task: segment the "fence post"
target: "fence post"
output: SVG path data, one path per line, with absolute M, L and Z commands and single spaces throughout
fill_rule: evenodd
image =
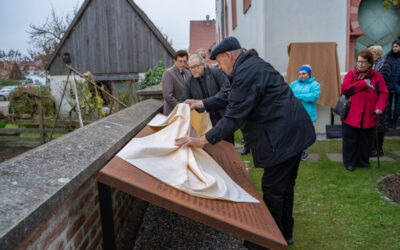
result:
M 43 123 L 44 125 L 43 117 L 43 113 L 41 99 L 41 91 L 39 86 L 38 97 L 37 96 L 36 100 L 39 100 L 38 106 L 39 120 L 40 138 L 40 144 L 44 144 L 45 143 L 44 136 L 44 130 Z

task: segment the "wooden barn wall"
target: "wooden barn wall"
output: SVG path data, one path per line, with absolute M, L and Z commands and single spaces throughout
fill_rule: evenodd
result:
M 128 2 L 127 0 L 92 0 L 66 40 L 50 67 L 50 75 L 65 75 L 67 71 L 62 60 L 62 56 L 64 52 L 70 53 L 72 61 L 72 66 L 80 72 L 85 72 L 90 71 L 94 74 L 116 74 L 145 72 L 150 68 L 154 67 L 160 59 L 164 62 L 164 66 L 171 66 L 173 62 L 173 58 L 147 25 Z

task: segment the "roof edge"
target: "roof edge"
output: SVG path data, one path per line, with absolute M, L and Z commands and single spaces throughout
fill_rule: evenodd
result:
M 128 2 L 137 13 L 148 26 L 153 33 L 158 39 L 164 47 L 170 54 L 173 58 L 175 51 L 171 45 L 165 38 L 154 24 L 141 8 L 132 0 L 127 0 Z M 63 37 L 56 47 L 45 67 L 46 70 L 49 70 L 50 66 L 53 62 L 56 56 L 57 55 L 72 31 L 74 27 L 82 16 L 91 1 L 92 0 L 85 0 L 78 12 L 69 26 Z
M 51 65 L 59 51 L 72 31 L 73 28 L 79 20 L 85 11 L 91 0 L 85 0 L 78 12 L 69 26 L 67 30 L 64 34 L 63 38 L 61 40 L 57 45 L 55 50 L 54 51 L 51 55 L 50 59 L 47 63 L 45 67 L 45 70 L 49 70 L 50 65 Z
M 170 54 L 173 57 L 175 53 L 175 51 L 171 45 L 165 38 L 159 30 L 154 24 L 144 11 L 132 0 L 127 0 L 129 4 L 133 7 L 142 19 L 149 27 L 154 34 L 166 49 Z

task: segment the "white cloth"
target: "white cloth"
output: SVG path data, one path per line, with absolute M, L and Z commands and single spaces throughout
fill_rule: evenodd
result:
M 167 184 L 173 187 L 189 194 L 206 198 L 230 200 L 237 202 L 259 202 L 233 181 L 225 172 L 203 149 L 195 147 L 179 147 L 174 145 L 176 138 L 188 136 L 197 136 L 197 132 L 191 128 L 191 115 L 189 105 L 185 104 L 178 104 L 168 117 L 160 115 L 156 116 L 148 125 L 154 127 L 158 127 L 159 131 L 151 135 L 140 138 L 134 138 L 116 155 L 119 157 L 147 173 Z M 206 133 L 205 125 L 208 129 L 212 126 L 207 113 L 207 123 L 197 115 L 193 125 L 202 134 Z

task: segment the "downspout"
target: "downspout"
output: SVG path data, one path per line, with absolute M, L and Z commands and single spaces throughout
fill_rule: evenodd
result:
M 222 34 L 221 35 L 223 40 L 225 37 L 225 0 L 221 0 L 221 32 Z
M 260 55 L 263 55 L 265 60 L 266 60 L 267 56 L 267 47 L 269 43 L 267 41 L 267 1 L 261 1 L 262 7 L 261 5 L 260 11 L 260 15 L 261 21 L 260 30 L 262 30 L 262 34 L 260 43 L 258 44 L 263 45 L 264 43 L 264 46 L 259 46 L 261 47 L 263 51 L 259 51 L 261 52 Z

